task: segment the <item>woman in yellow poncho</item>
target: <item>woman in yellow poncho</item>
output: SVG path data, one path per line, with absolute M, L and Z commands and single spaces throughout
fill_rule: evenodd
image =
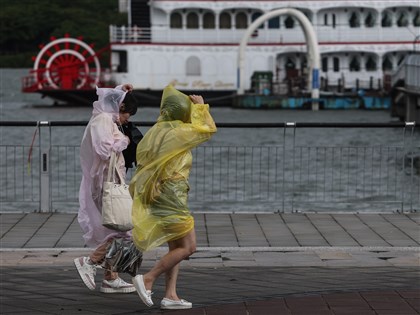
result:
M 155 248 L 167 242 L 169 246 L 169 252 L 148 272 L 133 278 L 133 282 L 142 301 L 148 306 L 152 306 L 151 291 L 154 282 L 162 273 L 166 273 L 166 288 L 165 297 L 161 302 L 161 309 L 184 309 L 193 307 L 191 303 L 179 298 L 176 291 L 176 284 L 179 268 L 179 263 L 195 251 L 196 241 L 194 226 L 194 220 L 187 206 L 189 173 L 192 165 L 192 158 L 191 149 L 208 140 L 217 129 L 209 111 L 209 105 L 205 104 L 202 96 L 192 95 L 188 96 L 178 91 L 171 86 L 167 86 L 163 93 L 158 121 L 146 134 L 137 147 L 137 170 L 130 183 L 130 191 L 133 198 L 133 239 L 135 244 L 140 250 L 145 251 Z

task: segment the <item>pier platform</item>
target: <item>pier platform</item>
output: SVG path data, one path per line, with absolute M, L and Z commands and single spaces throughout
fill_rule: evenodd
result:
M 267 315 L 274 314 L 305 315 L 328 314 L 420 314 L 420 215 L 416 213 L 322 213 L 264 213 L 258 214 L 194 213 L 197 236 L 197 252 L 182 263 L 178 284 L 178 294 L 183 298 L 193 302 L 193 310 L 163 311 L 159 309 L 159 303 L 164 294 L 164 276 L 155 283 L 153 299 L 156 305 L 149 309 L 141 302 L 137 294 L 105 294 L 87 289 L 81 281 L 73 264 L 73 259 L 89 253 L 91 249 L 84 247 L 76 213 L 0 213 L 1 237 L 0 241 L 1 281 L 0 314 L 179 314 L 222 315 L 247 314 Z M 144 261 L 140 272 L 147 271 L 167 250 L 164 246 L 144 254 Z M 99 288 L 103 271 L 99 269 L 96 279 Z M 125 280 L 130 281 L 129 275 L 122 274 Z

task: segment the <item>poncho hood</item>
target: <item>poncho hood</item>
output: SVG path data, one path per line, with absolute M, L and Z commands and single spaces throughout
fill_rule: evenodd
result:
M 124 99 L 127 92 L 119 88 L 100 88 L 96 87 L 96 92 L 98 96 L 98 100 L 93 102 L 93 111 L 91 115 L 96 116 L 102 113 L 108 113 L 112 115 L 114 123 L 118 118 L 120 107 Z
M 168 86 L 164 88 L 161 102 L 160 107 L 160 115 L 157 122 L 164 121 L 170 121 L 179 120 L 185 123 L 191 122 L 191 110 L 192 102 L 189 97 L 185 94 L 175 89 L 172 85 L 168 85 Z

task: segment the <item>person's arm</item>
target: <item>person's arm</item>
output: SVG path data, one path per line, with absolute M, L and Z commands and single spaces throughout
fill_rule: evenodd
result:
M 203 104 L 193 103 L 191 111 L 191 123 L 181 123 L 166 134 L 159 150 L 161 154 L 165 154 L 165 152 L 180 152 L 191 149 L 204 142 L 208 141 L 217 130 L 215 123 L 209 111 L 209 104 Z M 192 97 L 193 102 L 205 102 L 200 95 L 196 97 Z
M 192 107 L 191 116 L 191 124 L 201 132 L 208 133 L 215 133 L 217 130 L 215 123 L 211 115 L 209 109 L 210 111 L 209 105 L 204 103 L 203 97 L 199 95 L 190 95 L 189 97 L 193 103 Z
M 109 115 L 103 114 L 99 114 L 96 118 L 91 125 L 92 145 L 95 151 L 99 156 L 103 160 L 108 160 L 111 154 L 111 151 L 122 152 L 128 145 L 129 141 L 127 137 L 122 137 L 119 139 L 115 139 L 113 135 L 113 127 L 114 123 Z
M 115 87 L 115 89 L 122 90 L 122 91 L 131 92 L 133 90 L 133 86 L 130 84 L 122 84 L 124 85 L 119 85 Z

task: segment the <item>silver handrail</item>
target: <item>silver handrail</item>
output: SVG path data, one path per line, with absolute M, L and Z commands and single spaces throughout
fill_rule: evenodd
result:
M 420 211 L 420 146 L 416 139 L 419 130 L 415 123 L 332 123 L 286 122 L 265 124 L 257 123 L 219 123 L 218 128 L 260 128 L 274 129 L 280 137 L 275 145 L 252 144 L 242 145 L 217 145 L 210 143 L 193 150 L 194 161 L 190 179 L 190 204 L 192 210 L 201 211 L 255 212 L 268 211 L 293 212 L 302 211 Z M 0 166 L 1 175 L 0 211 L 78 211 L 78 192 L 81 176 L 78 144 L 67 144 L 55 139 L 59 127 L 73 128 L 86 126 L 87 121 L 71 122 L 50 121 L 46 122 L 4 122 L 0 123 L 1 129 L 11 127 L 37 129 L 39 138 L 33 148 L 31 168 L 27 168 L 29 145 L 0 144 L 1 155 Z M 305 131 L 318 129 L 331 130 L 330 137 L 339 130 L 345 131 L 351 128 L 360 128 L 365 131 L 373 128 L 401 130 L 401 142 L 397 145 L 380 145 L 350 144 L 334 145 L 318 143 L 305 143 L 300 137 Z M 151 126 L 154 122 L 134 122 L 142 126 Z M 132 168 L 127 175 L 130 179 Z

